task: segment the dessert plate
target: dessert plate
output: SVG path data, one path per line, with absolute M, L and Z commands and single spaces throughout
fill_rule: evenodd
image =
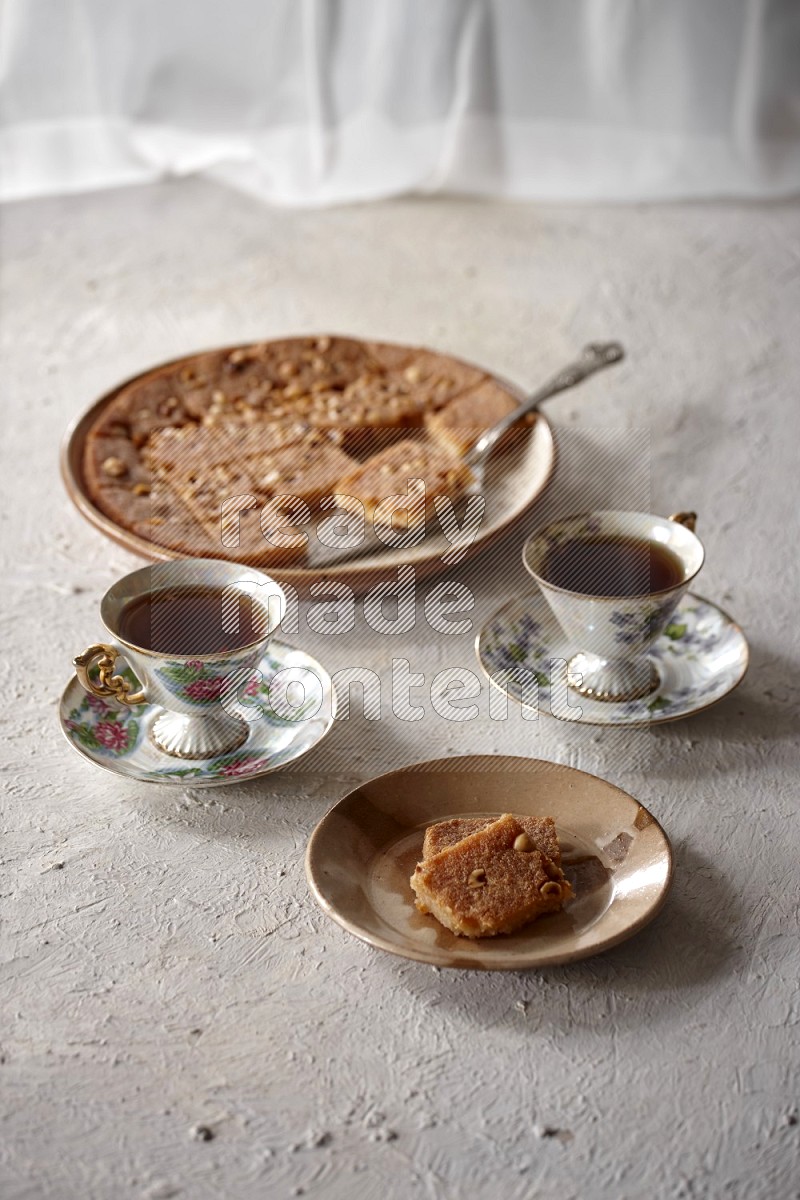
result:
M 567 708 L 552 712 L 551 661 L 567 662 L 578 648 L 567 639 L 540 592 L 528 594 L 505 605 L 483 626 L 475 645 L 480 666 L 493 686 L 507 690 L 513 700 L 529 706 L 535 703 L 540 712 L 559 719 L 593 725 L 643 726 L 668 722 L 700 712 L 722 699 L 740 683 L 748 667 L 749 649 L 743 633 L 728 614 L 709 601 L 687 592 L 662 636 L 653 645 L 650 655 L 662 679 L 655 693 L 634 701 L 618 702 L 593 700 L 568 689 Z M 538 680 L 536 699 L 523 693 L 524 683 L 510 675 L 506 684 L 502 674 L 516 667 L 525 668 Z
M 62 729 L 71 745 L 94 764 L 120 776 L 153 783 L 200 787 L 221 785 L 268 774 L 303 756 L 321 741 L 331 728 L 336 710 L 335 690 L 329 675 L 317 660 L 299 650 L 273 642 L 257 667 L 263 679 L 247 693 L 252 701 L 260 704 L 265 714 L 250 725 L 248 739 L 236 751 L 205 760 L 182 760 L 164 753 L 149 739 L 149 728 L 161 709 L 149 704 L 126 708 L 87 693 L 74 676 L 68 684 L 60 701 L 59 716 Z M 275 711 L 275 705 L 285 713 L 296 707 L 296 714 L 289 718 Z M 283 673 L 274 686 L 270 686 L 278 672 Z M 288 705 L 281 703 L 288 693 Z M 132 675 L 126 667 L 122 675 Z
M 631 796 L 606 781 L 567 766 L 533 759 L 497 756 L 470 756 L 425 762 L 370 780 L 344 797 L 317 825 L 306 850 L 306 874 L 313 894 L 324 911 L 341 926 L 368 944 L 397 955 L 438 966 L 491 970 L 520 970 L 574 961 L 598 953 L 633 935 L 655 916 L 664 902 L 673 876 L 670 842 L 654 817 Z M 541 918 L 513 935 L 479 939 L 460 938 L 417 910 L 408 880 L 420 856 L 426 826 L 456 816 L 497 815 L 504 812 L 553 816 L 562 848 L 563 866 L 576 894 L 560 913 Z

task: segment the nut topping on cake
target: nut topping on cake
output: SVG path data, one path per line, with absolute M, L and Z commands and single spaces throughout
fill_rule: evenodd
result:
M 108 476 L 112 478 L 119 478 L 127 474 L 128 467 L 120 458 L 113 456 L 109 456 L 103 461 L 102 468 L 103 472 Z

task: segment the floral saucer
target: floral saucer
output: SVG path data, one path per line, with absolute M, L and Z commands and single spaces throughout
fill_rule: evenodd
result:
M 160 750 L 149 737 L 150 725 L 162 710 L 154 705 L 122 706 L 87 693 L 74 676 L 66 688 L 60 702 L 59 716 L 63 733 L 78 752 L 97 765 L 121 776 L 148 782 L 196 787 L 213 786 L 257 777 L 276 770 L 302 756 L 320 742 L 332 726 L 336 708 L 335 692 L 330 676 L 314 658 L 299 650 L 273 641 L 257 668 L 263 676 L 259 684 L 255 680 L 245 689 L 243 703 L 260 703 L 263 715 L 251 723 L 247 740 L 236 751 L 205 760 L 181 760 Z M 133 675 L 127 667 L 120 672 L 136 685 Z M 270 686 L 280 671 L 280 679 Z
M 507 603 L 484 626 L 475 642 L 478 661 L 491 683 L 524 705 L 538 704 L 538 710 L 547 715 L 591 725 L 649 725 L 671 721 L 699 712 L 723 698 L 737 686 L 747 671 L 749 652 L 744 634 L 728 615 L 712 603 L 688 592 L 681 600 L 668 626 L 652 646 L 648 655 L 662 679 L 654 693 L 633 701 L 618 702 L 593 700 L 566 688 L 566 704 L 550 705 L 557 676 L 551 672 L 551 664 L 565 664 L 577 650 L 564 634 L 543 597 L 536 592 Z M 511 673 L 516 668 L 528 669 L 528 678 L 515 679 Z M 531 695 L 532 678 L 538 686 L 535 697 Z

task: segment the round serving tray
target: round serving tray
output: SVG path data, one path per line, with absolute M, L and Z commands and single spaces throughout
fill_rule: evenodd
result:
M 461 558 L 462 562 L 480 553 L 512 529 L 548 485 L 555 466 L 556 453 L 552 429 L 543 414 L 538 414 L 534 424 L 523 432 L 509 449 L 496 453 L 487 467 L 483 491 L 487 500 L 481 530 Z M 67 493 L 82 515 L 104 535 L 131 552 L 149 560 L 167 560 L 182 557 L 180 553 L 138 536 L 103 513 L 90 498 L 83 471 L 84 445 L 90 429 L 103 411 L 125 387 L 158 369 L 190 361 L 196 354 L 174 358 L 129 378 L 101 396 L 70 425 L 62 445 L 60 466 Z M 314 566 L 313 558 L 303 567 L 269 567 L 270 575 L 302 592 L 310 583 L 324 579 L 342 582 L 359 592 L 382 580 L 395 577 L 399 564 L 411 564 L 420 578 L 446 569 L 442 557 L 450 547 L 443 534 L 431 531 L 418 546 L 340 561 L 336 565 Z M 522 401 L 526 395 L 520 388 L 497 376 L 491 377 Z M 218 544 L 209 547 L 208 557 L 223 557 Z M 475 366 L 453 356 L 441 355 L 455 364 Z M 227 352 L 238 348 L 237 344 L 220 348 Z M 230 558 L 235 561 L 235 551 L 231 550 Z

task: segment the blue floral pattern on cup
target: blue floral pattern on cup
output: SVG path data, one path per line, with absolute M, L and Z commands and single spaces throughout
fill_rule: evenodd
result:
M 599 511 L 556 521 L 530 537 L 524 546 L 523 561 L 541 589 L 541 593 L 570 641 L 574 643 L 574 667 L 581 674 L 584 691 L 609 698 L 626 698 L 647 685 L 645 657 L 654 640 L 661 634 L 703 560 L 702 545 L 692 531 L 677 521 L 641 513 L 614 511 Z M 623 597 L 599 596 L 558 587 L 547 578 L 548 558 L 552 550 L 564 544 L 598 534 L 640 538 L 669 546 L 684 565 L 684 579 L 667 591 Z
M 655 694 L 627 702 L 597 701 L 572 695 L 569 703 L 582 709 L 582 722 L 606 725 L 644 724 L 675 719 L 708 706 L 729 692 L 741 679 L 747 667 L 748 646 L 739 628 L 717 606 L 687 593 L 679 603 L 668 624 L 649 649 L 648 657 L 657 665 L 663 682 Z M 574 649 L 539 593 L 511 602 L 486 624 L 479 638 L 478 655 L 481 665 L 497 685 L 499 678 L 512 697 L 525 704 L 522 681 L 503 675 L 513 667 L 522 667 L 537 680 L 539 710 L 550 711 L 552 665 L 570 659 Z M 623 630 L 629 621 L 614 623 Z

